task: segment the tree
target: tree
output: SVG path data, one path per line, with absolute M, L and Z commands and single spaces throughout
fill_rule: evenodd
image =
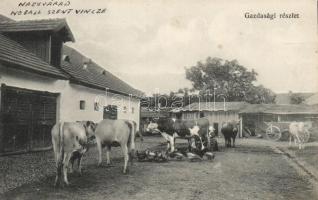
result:
M 205 63 L 198 62 L 196 66 L 193 66 L 189 68 L 185 68 L 186 72 L 186 78 L 192 82 L 193 90 L 199 91 L 201 96 L 207 94 L 207 93 L 213 95 L 215 92 L 215 97 L 217 101 L 222 101 L 224 97 L 228 101 L 246 101 L 252 103 L 273 103 L 275 99 L 275 95 L 272 91 L 266 88 L 261 85 L 257 86 L 255 84 L 258 75 L 253 69 L 249 71 L 245 67 L 241 65 L 235 60 L 229 61 L 218 58 L 214 58 L 208 57 Z
M 293 104 L 300 104 L 304 102 L 305 100 L 304 96 L 301 95 L 296 93 L 292 93 L 290 96 L 290 103 Z

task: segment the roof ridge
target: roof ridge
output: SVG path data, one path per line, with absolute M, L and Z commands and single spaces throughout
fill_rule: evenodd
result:
M 1 21 L 0 24 L 13 24 L 27 22 L 36 22 L 51 21 L 61 21 L 66 22 L 66 18 L 48 18 L 46 19 L 35 19 L 27 20 L 11 21 Z

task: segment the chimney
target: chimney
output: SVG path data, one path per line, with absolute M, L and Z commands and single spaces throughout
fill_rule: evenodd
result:
M 62 59 L 67 62 L 70 63 L 71 63 L 70 58 L 68 55 L 63 55 Z
M 93 62 L 92 61 L 90 58 L 85 58 L 83 61 L 83 69 L 86 70 L 87 69 L 89 64 Z
M 86 70 L 88 65 L 88 63 L 84 63 L 83 65 L 83 69 Z

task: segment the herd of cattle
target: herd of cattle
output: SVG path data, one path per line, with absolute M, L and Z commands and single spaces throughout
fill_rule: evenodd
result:
M 56 172 L 55 185 L 62 183 L 69 185 L 67 176 L 68 170 L 72 171 L 74 163 L 76 160 L 78 171 L 81 175 L 81 162 L 83 154 L 87 152 L 90 142 L 95 138 L 99 154 L 98 165 L 102 164 L 102 149 L 106 146 L 106 162 L 110 165 L 110 151 L 112 146 L 120 146 L 124 156 L 124 162 L 123 173 L 127 173 L 127 165 L 129 160 L 132 163 L 135 153 L 135 143 L 136 133 L 143 140 L 141 132 L 137 130 L 137 125 L 134 121 L 128 120 L 117 120 L 105 119 L 97 124 L 91 121 L 73 122 L 60 122 L 54 125 L 51 132 L 52 136 L 52 141 L 56 166 Z M 215 131 L 206 118 L 202 118 L 195 120 L 178 120 L 171 118 L 160 118 L 154 122 L 149 123 L 147 127 L 147 132 L 156 133 L 160 133 L 167 142 L 167 152 L 172 154 L 176 152 L 175 143 L 177 138 L 188 139 L 188 153 L 194 153 L 201 156 L 205 153 L 209 153 L 218 149 L 217 141 L 214 139 Z M 226 147 L 235 147 L 235 139 L 239 130 L 237 122 L 230 122 L 222 124 L 221 131 L 224 136 Z M 292 123 L 290 127 L 291 135 L 299 139 L 299 135 L 302 131 L 302 125 L 298 123 Z M 63 180 L 61 179 L 63 175 Z
M 141 132 L 137 130 L 137 125 L 134 121 L 128 120 L 115 120 L 105 119 L 97 124 L 91 121 L 73 122 L 60 122 L 54 125 L 51 132 L 52 136 L 52 141 L 56 166 L 56 171 L 55 186 L 63 182 L 67 185 L 69 184 L 67 176 L 68 170 L 72 171 L 76 160 L 78 171 L 81 175 L 81 162 L 83 154 L 88 151 L 89 142 L 95 138 L 96 143 L 99 154 L 98 166 L 102 163 L 102 149 L 106 146 L 106 163 L 110 165 L 110 151 L 112 146 L 120 146 L 124 156 L 124 164 L 123 173 L 127 173 L 127 165 L 129 160 L 132 164 L 135 152 L 135 140 L 137 133 L 142 141 L 143 139 Z M 159 132 L 166 139 L 167 145 L 167 151 L 172 153 L 175 152 L 175 141 L 178 137 L 187 139 L 189 146 L 189 152 L 195 152 L 197 153 L 211 151 L 217 149 L 217 143 L 211 146 L 211 140 L 214 135 L 214 130 L 207 119 L 189 120 L 177 120 L 170 118 L 161 118 L 154 122 L 150 123 L 146 131 L 153 132 Z M 227 142 L 227 146 L 231 146 L 231 138 L 233 146 L 235 145 L 235 138 L 238 130 L 235 123 L 228 123 L 223 125 L 222 132 Z

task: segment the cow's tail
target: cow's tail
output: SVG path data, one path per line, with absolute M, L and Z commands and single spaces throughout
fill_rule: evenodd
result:
M 53 185 L 57 186 L 59 183 L 60 178 L 62 175 L 63 168 L 64 152 L 64 137 L 63 130 L 64 122 L 60 121 L 62 122 L 57 123 L 57 129 L 58 133 L 57 135 L 58 137 L 57 144 L 54 143 L 54 149 L 56 164 L 56 175 L 55 184 Z
M 135 122 L 129 121 L 125 121 L 128 127 L 130 132 L 129 135 L 128 143 L 130 155 L 131 160 L 133 159 L 135 148 L 135 137 L 136 127 L 134 123 Z
M 59 152 L 60 154 L 58 162 L 59 162 L 59 166 L 63 166 L 62 165 L 64 158 L 64 135 L 63 131 L 64 123 L 62 120 L 59 125 L 59 148 L 60 152 Z
M 137 129 L 137 123 L 134 121 L 133 123 L 135 127 L 135 133 L 136 137 L 138 133 L 139 136 L 142 143 L 144 139 L 143 140 L 143 136 L 140 130 L 140 127 L 138 131 Z

